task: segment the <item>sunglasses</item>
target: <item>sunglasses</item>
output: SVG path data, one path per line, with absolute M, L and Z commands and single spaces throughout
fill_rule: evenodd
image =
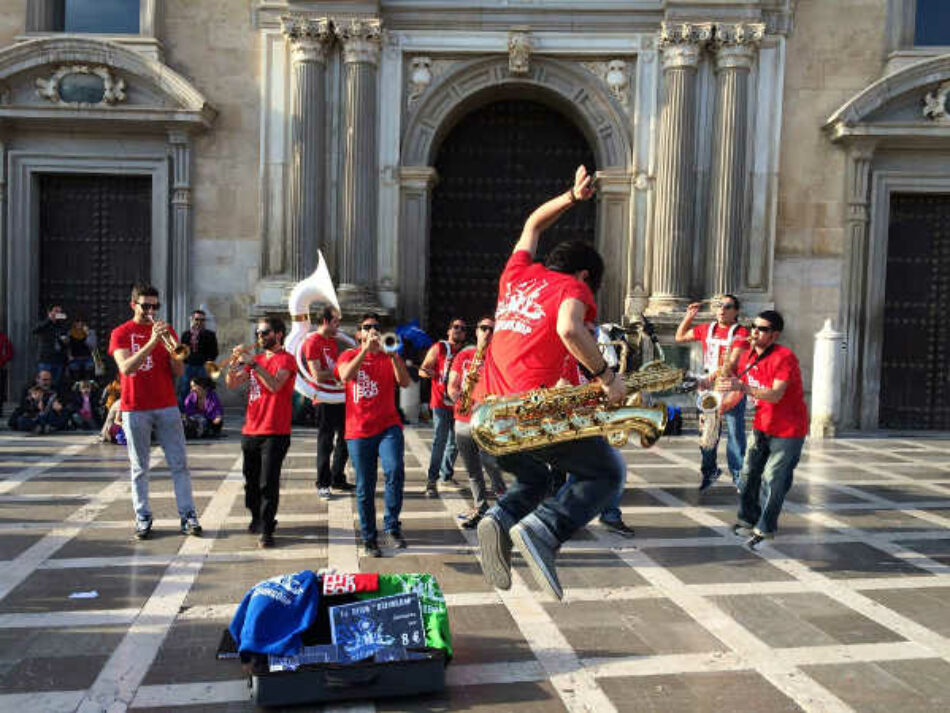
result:
M 201 317 L 196 317 L 192 319 L 197 322 L 201 322 L 205 321 L 205 318 Z
M 733 303 L 719 303 L 716 307 L 720 307 L 724 309 L 736 309 L 736 305 Z
M 478 330 L 488 332 L 492 332 L 494 328 L 493 326 L 489 325 L 478 325 Z
M 769 333 L 775 331 L 774 327 L 766 325 L 757 325 L 753 324 L 751 328 L 752 331 L 757 331 L 763 333 Z
M 382 326 L 378 323 L 374 323 L 370 324 L 366 324 L 360 326 L 363 331 L 379 331 Z
M 264 330 L 259 329 L 255 330 L 255 334 L 258 336 L 266 336 L 270 334 L 273 330 L 269 328 L 267 329 L 262 329 Z
M 162 304 L 155 302 L 157 303 L 135 303 L 144 311 L 155 310 L 159 310 Z

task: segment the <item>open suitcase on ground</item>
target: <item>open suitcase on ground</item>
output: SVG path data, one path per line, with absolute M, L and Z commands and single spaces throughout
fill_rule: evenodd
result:
M 393 650 L 407 657 L 394 660 L 382 660 L 380 656 L 391 649 L 377 649 L 375 655 L 359 660 L 344 662 L 329 661 L 319 662 L 293 656 L 293 670 L 280 670 L 283 657 L 240 653 L 230 630 L 224 630 L 216 657 L 222 660 L 241 661 L 243 670 L 250 676 L 249 685 L 253 702 L 262 707 L 295 705 L 357 699 L 369 699 L 415 695 L 441 691 L 445 688 L 445 667 L 452 657 L 447 612 L 438 584 L 431 575 L 382 575 L 396 580 L 405 579 L 403 592 L 415 597 L 413 587 L 422 595 L 421 585 L 425 590 L 420 610 L 426 618 L 425 641 L 411 642 L 411 647 L 396 646 Z M 371 604 L 378 609 L 386 599 L 396 599 L 399 595 L 374 597 L 364 593 L 363 598 L 355 601 L 327 595 L 321 597 L 317 619 L 304 635 L 304 647 L 300 653 L 326 648 L 341 653 L 344 646 L 336 646 L 326 639 L 331 608 L 350 609 L 358 605 Z M 434 602 L 441 601 L 442 619 L 432 610 Z M 430 633 L 431 621 L 438 621 L 439 631 Z M 384 631 L 373 618 L 373 631 Z M 371 608 L 360 605 L 356 612 Z M 404 634 L 401 641 L 409 642 Z

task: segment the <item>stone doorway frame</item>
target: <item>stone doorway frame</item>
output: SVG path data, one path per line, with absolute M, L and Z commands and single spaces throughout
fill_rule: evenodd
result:
M 547 105 L 570 120 L 586 138 L 597 162 L 600 184 L 596 215 L 595 244 L 604 258 L 607 269 L 599 300 L 602 316 L 618 321 L 624 313 L 628 275 L 639 269 L 629 261 L 642 258 L 643 251 L 633 250 L 633 188 L 634 166 L 632 125 L 606 89 L 595 77 L 574 62 L 532 56 L 530 71 L 524 75 L 511 75 L 507 57 L 496 56 L 463 62 L 434 83 L 406 121 L 398 175 L 400 184 L 398 301 L 401 320 L 427 314 L 427 272 L 429 256 L 432 191 L 439 178 L 433 164 L 441 142 L 464 115 L 490 102 L 509 98 L 530 99 Z

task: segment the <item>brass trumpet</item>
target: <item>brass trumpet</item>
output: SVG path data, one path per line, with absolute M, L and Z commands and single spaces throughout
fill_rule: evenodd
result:
M 380 336 L 380 345 L 383 351 L 387 353 L 392 353 L 398 351 L 402 344 L 400 337 L 394 332 L 387 332 Z
M 190 354 L 190 348 L 179 341 L 170 333 L 165 333 L 160 338 L 164 346 L 172 358 L 177 361 L 184 361 Z M 154 318 L 150 317 L 154 325 Z
M 206 361 L 204 364 L 205 371 L 212 380 L 217 381 L 221 376 L 225 368 L 231 368 L 237 361 L 237 357 L 234 357 L 233 350 L 230 356 L 220 364 L 215 361 Z M 243 354 L 248 352 L 253 348 L 239 345 L 239 348 Z

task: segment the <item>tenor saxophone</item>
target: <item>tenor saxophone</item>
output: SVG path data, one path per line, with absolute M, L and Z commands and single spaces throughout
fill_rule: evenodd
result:
M 473 357 L 465 374 L 463 386 L 457 402 L 457 409 L 459 414 L 465 415 L 470 412 L 472 404 L 472 393 L 480 378 L 481 370 L 484 360 L 484 355 L 487 345 L 484 345 L 477 348 Z
M 658 360 L 647 363 L 639 371 L 624 373 L 626 355 L 624 343 L 618 378 L 623 378 L 628 393 L 621 406 L 608 405 L 603 389 L 597 384 L 539 389 L 503 397 L 490 396 L 474 410 L 471 422 L 472 434 L 480 449 L 497 456 L 533 449 L 594 436 L 605 436 L 612 446 L 621 447 L 627 442 L 631 431 L 639 432 L 641 445 L 646 448 L 655 444 L 664 431 L 667 420 L 667 408 L 662 402 L 649 407 L 642 402 L 642 393 L 667 391 L 681 385 L 685 372 Z

